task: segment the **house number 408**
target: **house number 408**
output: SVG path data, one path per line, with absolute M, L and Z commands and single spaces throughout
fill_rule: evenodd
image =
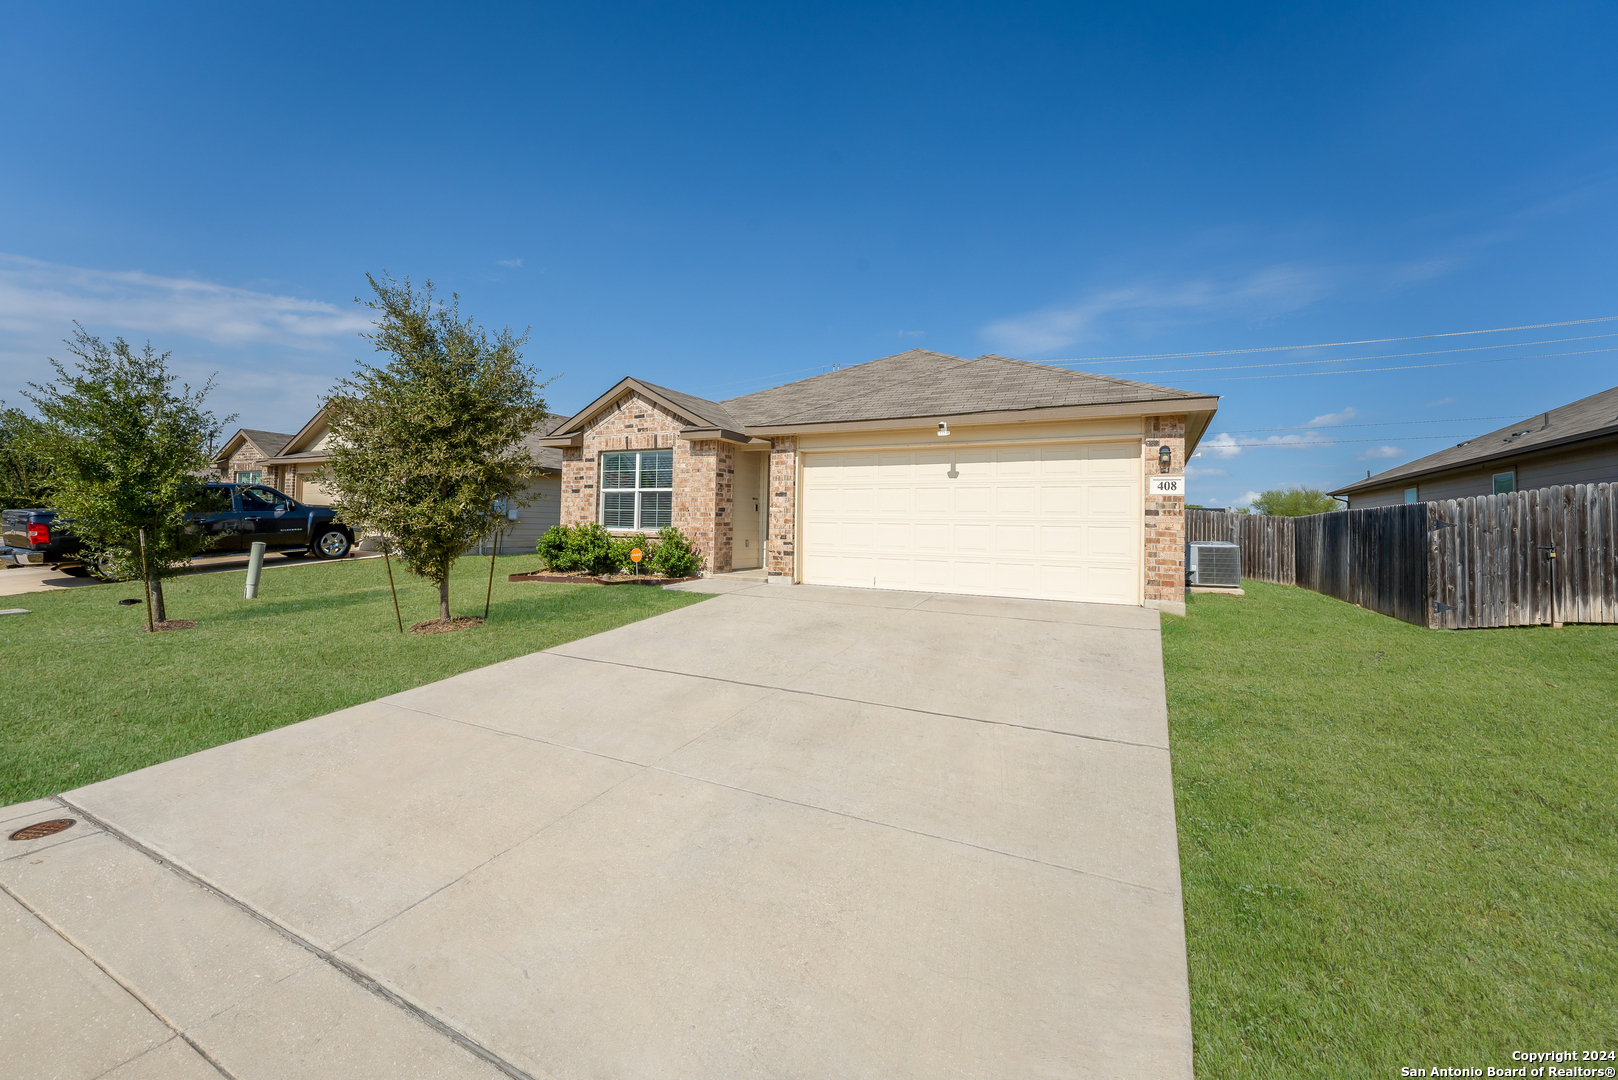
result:
M 1177 476 L 1159 476 L 1151 478 L 1151 494 L 1158 495 L 1184 496 L 1184 478 Z

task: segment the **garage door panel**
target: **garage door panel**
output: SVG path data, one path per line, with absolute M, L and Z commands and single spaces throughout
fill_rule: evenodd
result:
M 1093 558 L 1132 561 L 1135 547 L 1135 529 L 1124 525 L 1090 525 L 1085 530 L 1085 554 Z
M 877 535 L 876 546 L 880 551 L 908 551 L 912 545 L 913 526 L 907 522 L 879 521 L 876 526 Z
M 996 487 L 994 491 L 995 495 L 996 511 L 999 515 L 1032 515 L 1036 512 L 1038 504 L 1038 489 L 1031 484 L 1007 483 Z
M 915 500 L 915 489 L 910 486 L 897 486 L 877 488 L 876 507 L 879 514 L 886 515 L 903 515 L 907 516 L 913 512 Z
M 1140 509 L 1133 489 L 1122 485 L 1093 485 L 1088 488 L 1089 503 L 1088 512 L 1091 517 L 1112 517 L 1132 520 L 1139 515 Z
M 953 550 L 958 553 L 987 554 L 992 551 L 993 527 L 989 525 L 959 524 L 953 527 Z
M 1140 444 L 1074 444 L 1035 447 L 962 447 L 899 451 L 850 451 L 804 455 L 804 580 L 815 583 L 1082 600 L 1132 604 L 1139 603 L 1141 552 Z
M 1033 525 L 1000 525 L 995 527 L 995 549 L 997 554 L 1020 557 L 1033 557 L 1036 553 L 1035 539 L 1037 531 Z
M 917 523 L 914 527 L 914 542 L 917 550 L 933 553 L 950 552 L 953 527 L 949 524 L 937 523 Z
M 954 511 L 959 514 L 985 516 L 992 514 L 994 510 L 994 488 L 989 486 L 963 486 L 955 490 Z

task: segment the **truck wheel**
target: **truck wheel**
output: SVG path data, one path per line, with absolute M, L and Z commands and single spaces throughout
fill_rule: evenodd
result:
M 312 549 L 319 559 L 339 559 L 347 556 L 351 546 L 351 539 L 346 532 L 339 528 L 329 527 L 317 533 Z

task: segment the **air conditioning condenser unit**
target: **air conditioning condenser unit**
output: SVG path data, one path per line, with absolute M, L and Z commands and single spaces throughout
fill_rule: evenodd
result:
M 1199 541 L 1188 543 L 1187 565 L 1188 583 L 1192 585 L 1239 588 L 1241 584 L 1239 544 L 1228 542 Z

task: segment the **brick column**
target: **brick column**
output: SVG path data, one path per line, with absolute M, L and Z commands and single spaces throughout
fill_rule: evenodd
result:
M 1161 475 L 1183 476 L 1185 472 L 1185 415 L 1144 417 L 1143 462 L 1146 489 L 1144 515 L 1145 573 L 1145 604 L 1183 615 L 1185 598 L 1185 497 L 1150 494 L 1150 478 Z M 1160 449 L 1163 445 L 1171 449 L 1171 463 L 1168 474 L 1161 473 L 1159 461 Z
M 794 583 L 796 576 L 795 550 L 797 455 L 795 436 L 773 438 L 769 461 L 767 545 L 765 564 L 769 580 L 789 584 Z

